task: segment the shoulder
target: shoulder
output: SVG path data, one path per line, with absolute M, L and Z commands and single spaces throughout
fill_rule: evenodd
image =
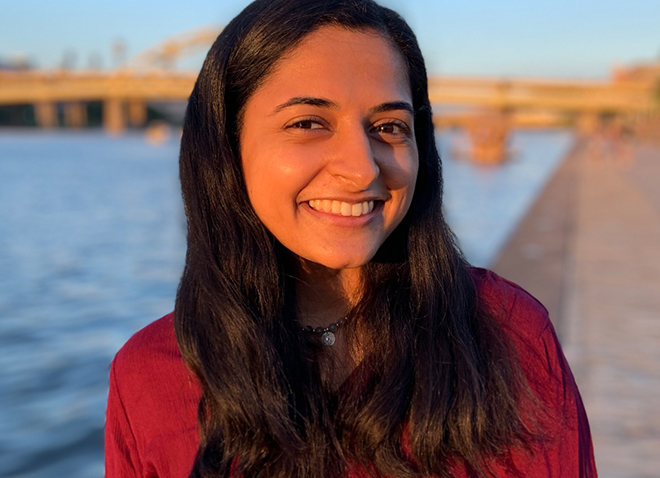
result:
M 488 270 L 475 268 L 470 271 L 477 290 L 480 307 L 494 319 L 506 334 L 511 351 L 520 363 L 529 385 L 546 404 L 554 403 L 555 408 L 564 408 L 567 397 L 578 395 L 577 389 L 554 328 L 548 316 L 548 312 L 541 303 L 519 286 Z
M 550 390 L 562 390 L 568 386 L 572 387 L 572 376 L 562 350 L 553 325 L 550 320 L 546 309 L 540 302 L 518 285 L 501 277 L 489 270 L 473 268 L 470 272 L 477 291 L 477 298 L 480 309 L 493 318 L 505 333 L 511 352 L 519 362 L 529 383 L 538 394 L 547 396 Z
M 127 476 L 122 470 L 127 467 L 155 476 L 187 476 L 199 441 L 197 426 L 197 410 L 200 394 L 197 380 L 184 364 L 175 339 L 173 314 L 168 314 L 135 333 L 117 353 L 111 365 L 109 394 L 106 415 L 106 457 L 106 467 L 115 471 L 107 476 Z
M 478 305 L 490 315 L 497 320 L 498 324 L 510 335 L 515 335 L 521 339 L 530 340 L 538 339 L 550 331 L 554 332 L 547 310 L 539 301 L 517 284 L 503 278 L 489 270 L 478 268 L 470 268 L 470 275 L 477 291 Z
M 513 352 L 519 361 L 528 384 L 544 410 L 538 417 L 549 440 L 533 458 L 535 464 L 529 468 L 536 470 L 528 476 L 541 476 L 542 470 L 552 470 L 552 476 L 568 473 L 572 476 L 589 477 L 596 475 L 588 421 L 578 389 L 546 309 L 541 303 L 519 286 L 486 269 L 472 268 L 470 274 L 477 290 L 479 305 L 496 320 L 508 337 Z
M 117 353 L 111 367 L 111 380 L 119 395 L 131 420 L 138 421 L 155 418 L 162 413 L 168 413 L 170 407 L 184 408 L 189 403 L 197 404 L 198 396 L 197 380 L 184 364 L 175 338 L 173 314 L 171 313 L 151 323 L 133 335 Z
M 174 313 L 172 312 L 152 322 L 134 334 L 122 347 L 117 354 L 118 359 L 123 360 L 140 359 L 153 354 L 165 353 L 173 353 L 173 348 L 177 348 L 174 330 Z
M 162 369 L 174 366 L 178 368 L 182 363 L 174 332 L 173 312 L 148 325 L 134 334 L 117 353 L 113 362 L 113 372 L 125 382 L 142 381 L 155 374 L 159 375 Z

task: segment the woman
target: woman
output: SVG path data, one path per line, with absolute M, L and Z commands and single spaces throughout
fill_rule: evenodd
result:
M 137 333 L 118 354 L 112 365 L 106 431 L 106 476 L 214 477 L 465 476 L 595 476 L 588 426 L 580 398 L 544 308 L 521 289 L 485 270 L 471 269 L 457 249 L 442 214 L 440 161 L 436 150 L 424 62 L 413 34 L 399 15 L 368 0 L 256 0 L 224 29 L 209 53 L 188 104 L 181 149 L 180 172 L 188 226 L 188 250 L 174 312 Z

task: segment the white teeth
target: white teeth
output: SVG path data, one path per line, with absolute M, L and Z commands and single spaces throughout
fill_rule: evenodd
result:
M 341 201 L 333 200 L 310 200 L 308 203 L 311 208 L 321 212 L 331 213 L 337 215 L 357 217 L 372 212 L 374 208 L 374 201 L 366 201 L 359 203 L 353 204 Z
M 352 214 L 352 205 L 348 203 L 344 202 L 341 202 L 341 215 L 344 216 L 351 216 Z

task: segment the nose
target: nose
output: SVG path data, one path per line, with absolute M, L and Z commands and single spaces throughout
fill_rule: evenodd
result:
M 371 141 L 367 131 L 362 127 L 354 127 L 342 134 L 337 134 L 334 139 L 335 145 L 331 153 L 327 166 L 328 172 L 335 177 L 340 179 L 355 190 L 360 191 L 366 190 L 380 176 L 380 169 L 372 147 Z

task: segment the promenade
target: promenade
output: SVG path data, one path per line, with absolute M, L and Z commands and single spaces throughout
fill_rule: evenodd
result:
M 498 273 L 520 284 L 541 300 L 548 308 L 579 386 L 590 421 L 598 470 L 600 478 L 660 478 L 660 147 L 633 142 L 618 149 L 601 138 L 581 139 L 558 169 L 491 268 Z

